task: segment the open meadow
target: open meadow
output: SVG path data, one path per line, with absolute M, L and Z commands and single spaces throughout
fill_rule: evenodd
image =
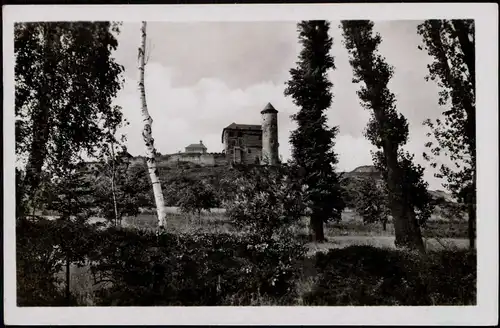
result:
M 362 219 L 353 211 L 344 211 L 341 222 L 329 222 L 325 224 L 325 235 L 329 241 L 320 244 L 309 242 L 308 247 L 312 250 L 323 250 L 333 248 L 339 248 L 354 245 L 364 245 L 388 248 L 394 248 L 394 227 L 392 223 L 388 224 L 385 232 L 380 223 L 365 224 Z M 167 223 L 167 229 L 175 233 L 205 233 L 216 234 L 220 233 L 237 234 L 239 230 L 232 226 L 225 214 L 225 209 L 213 209 L 209 211 L 203 211 L 200 216 L 181 213 L 177 207 L 167 207 L 168 216 Z M 467 232 L 467 222 L 463 220 L 453 220 L 433 217 L 426 224 L 422 231 L 427 248 L 433 250 L 455 248 L 464 249 L 468 247 Z M 157 223 L 154 213 L 142 213 L 135 217 L 125 217 L 122 223 L 124 227 L 149 229 L 155 230 Z M 293 227 L 298 237 L 307 238 L 308 232 L 308 223 L 306 218 Z

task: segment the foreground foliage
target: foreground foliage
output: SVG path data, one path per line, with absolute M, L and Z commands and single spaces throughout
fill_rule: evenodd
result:
M 326 254 L 317 254 L 315 266 L 320 273 L 317 283 L 311 292 L 304 296 L 306 305 L 457 305 L 469 305 L 476 304 L 476 257 L 474 252 L 451 250 L 436 252 L 429 252 L 425 258 L 413 253 L 375 248 L 370 246 L 352 246 L 344 249 L 331 250 Z
M 269 239 L 256 235 L 202 234 L 164 234 L 159 238 L 152 232 L 112 227 L 104 230 L 90 224 L 51 221 L 42 219 L 35 221 L 20 219 L 17 225 L 17 277 L 18 305 L 27 306 L 88 305 L 77 301 L 76 291 L 68 299 L 61 290 L 56 277 L 67 259 L 62 247 L 65 240 L 73 241 L 64 245 L 72 255 L 74 263 L 86 265 L 93 287 L 78 293 L 92 293 L 92 305 L 116 306 L 185 305 L 260 305 L 264 304 L 359 305 L 380 305 L 475 304 L 476 265 L 475 254 L 464 251 L 429 252 L 425 258 L 403 252 L 366 246 L 353 246 L 343 249 L 332 250 L 327 254 L 318 254 L 311 258 L 304 257 L 304 248 L 296 241 L 285 236 Z M 312 278 L 315 282 L 309 290 L 299 291 L 297 287 L 300 282 Z M 311 261 L 314 272 L 305 272 Z
M 96 305 L 199 305 L 250 304 L 261 296 L 280 302 L 289 302 L 294 296 L 294 285 L 299 273 L 297 262 L 306 251 L 298 242 L 285 237 L 269 239 L 254 234 L 241 236 L 204 234 L 190 235 L 163 234 L 159 238 L 152 232 L 114 228 L 100 230 L 86 224 L 87 229 L 58 229 L 60 222 L 47 220 L 31 221 L 21 219 L 18 223 L 18 304 L 23 305 L 68 305 L 57 287 L 56 273 L 61 270 L 65 255 L 59 244 L 66 240 L 78 241 L 70 244 L 72 253 L 86 258 L 95 284 L 94 299 Z

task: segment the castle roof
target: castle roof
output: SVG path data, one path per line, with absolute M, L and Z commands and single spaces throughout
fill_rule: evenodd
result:
M 240 124 L 238 124 L 233 122 L 222 130 L 221 141 L 222 143 L 223 141 L 223 139 L 225 130 L 240 130 L 257 131 L 261 131 L 262 129 L 261 125 Z
M 356 168 L 351 172 L 353 173 L 379 173 L 378 169 L 375 166 L 371 165 L 363 165 L 365 166 L 360 166 Z
M 273 107 L 271 103 L 268 103 L 265 107 L 261 112 L 261 114 L 270 113 L 278 113 L 278 111 Z
M 185 147 L 186 148 L 200 148 L 207 149 L 201 142 L 197 144 L 191 144 Z
M 233 122 L 233 123 L 226 127 L 224 130 L 227 129 L 246 130 L 260 130 L 262 129 L 261 125 L 240 124 L 237 124 Z
M 197 144 L 191 144 L 185 147 L 186 148 L 205 148 L 205 149 L 207 148 L 203 145 Z

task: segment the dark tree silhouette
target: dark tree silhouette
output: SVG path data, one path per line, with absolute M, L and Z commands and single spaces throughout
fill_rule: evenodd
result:
M 338 175 L 335 171 L 335 166 L 339 160 L 333 150 L 335 137 L 338 131 L 337 127 L 330 128 L 327 124 L 327 118 L 325 112 L 332 104 L 332 94 L 330 90 L 333 85 L 328 79 L 327 74 L 328 70 L 335 68 L 333 57 L 329 53 L 333 42 L 332 38 L 328 35 L 329 23 L 325 21 L 304 21 L 298 24 L 299 40 L 303 47 L 300 53 L 297 67 L 290 70 L 291 78 L 287 83 L 285 95 L 292 97 L 294 102 L 299 108 L 299 112 L 291 117 L 297 122 L 298 128 L 292 132 L 291 137 L 293 164 L 302 169 L 302 183 L 306 187 L 305 200 L 311 211 L 310 221 L 314 240 L 319 241 L 325 240 L 323 226 L 323 222 L 331 218 L 338 220 L 345 205 L 343 199 Z

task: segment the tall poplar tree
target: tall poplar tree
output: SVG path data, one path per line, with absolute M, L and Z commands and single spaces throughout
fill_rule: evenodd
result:
M 332 102 L 332 94 L 330 90 L 333 85 L 328 79 L 327 74 L 330 69 L 335 69 L 334 60 L 329 53 L 334 40 L 328 35 L 329 23 L 325 21 L 303 21 L 298 24 L 299 41 L 303 47 L 300 53 L 296 68 L 290 70 L 291 78 L 286 84 L 285 95 L 292 97 L 294 102 L 299 108 L 299 113 L 292 115 L 292 119 L 297 122 L 298 128 L 291 133 L 290 139 L 292 146 L 292 161 L 302 172 L 301 181 L 305 188 L 305 199 L 310 211 L 310 224 L 314 241 L 325 241 L 323 223 L 329 219 L 340 219 L 341 213 L 345 206 L 342 198 L 339 177 L 335 170 L 335 165 L 339 162 L 333 148 L 339 127 L 328 127 L 326 113 Z
M 445 108 L 440 118 L 433 121 L 429 119 L 423 123 L 431 128 L 429 135 L 434 135 L 436 143 L 429 141 L 426 145 L 430 150 L 432 155 L 426 154 L 427 159 L 432 162 L 433 167 L 438 167 L 438 157 L 443 155 L 452 161 L 452 166 L 441 163 L 437 177 L 446 179 L 445 187 L 450 190 L 467 209 L 470 248 L 475 248 L 476 204 L 476 131 L 475 82 L 475 61 L 474 20 L 428 20 L 418 26 L 418 32 L 422 37 L 424 46 L 419 48 L 426 51 L 435 61 L 428 66 L 429 74 L 425 79 L 435 81 L 441 89 L 439 93 L 439 104 Z
M 402 246 L 425 251 L 417 218 L 412 201 L 411 188 L 405 187 L 405 169 L 401 160 L 404 155 L 400 149 L 407 141 L 409 131 L 406 118 L 396 111 L 395 96 L 387 86 L 393 75 L 393 69 L 377 51 L 378 45 L 382 42 L 380 34 L 373 34 L 373 22 L 366 20 L 358 21 L 353 20 L 349 21 L 342 21 L 341 26 L 343 30 L 344 42 L 350 56 L 350 63 L 353 69 L 355 83 L 363 82 L 358 93 L 362 106 L 371 112 L 371 117 L 365 135 L 380 151 L 375 156 L 376 162 L 383 170 L 385 180 L 387 184 L 389 204 L 393 218 L 396 238 L 395 242 L 397 246 Z

